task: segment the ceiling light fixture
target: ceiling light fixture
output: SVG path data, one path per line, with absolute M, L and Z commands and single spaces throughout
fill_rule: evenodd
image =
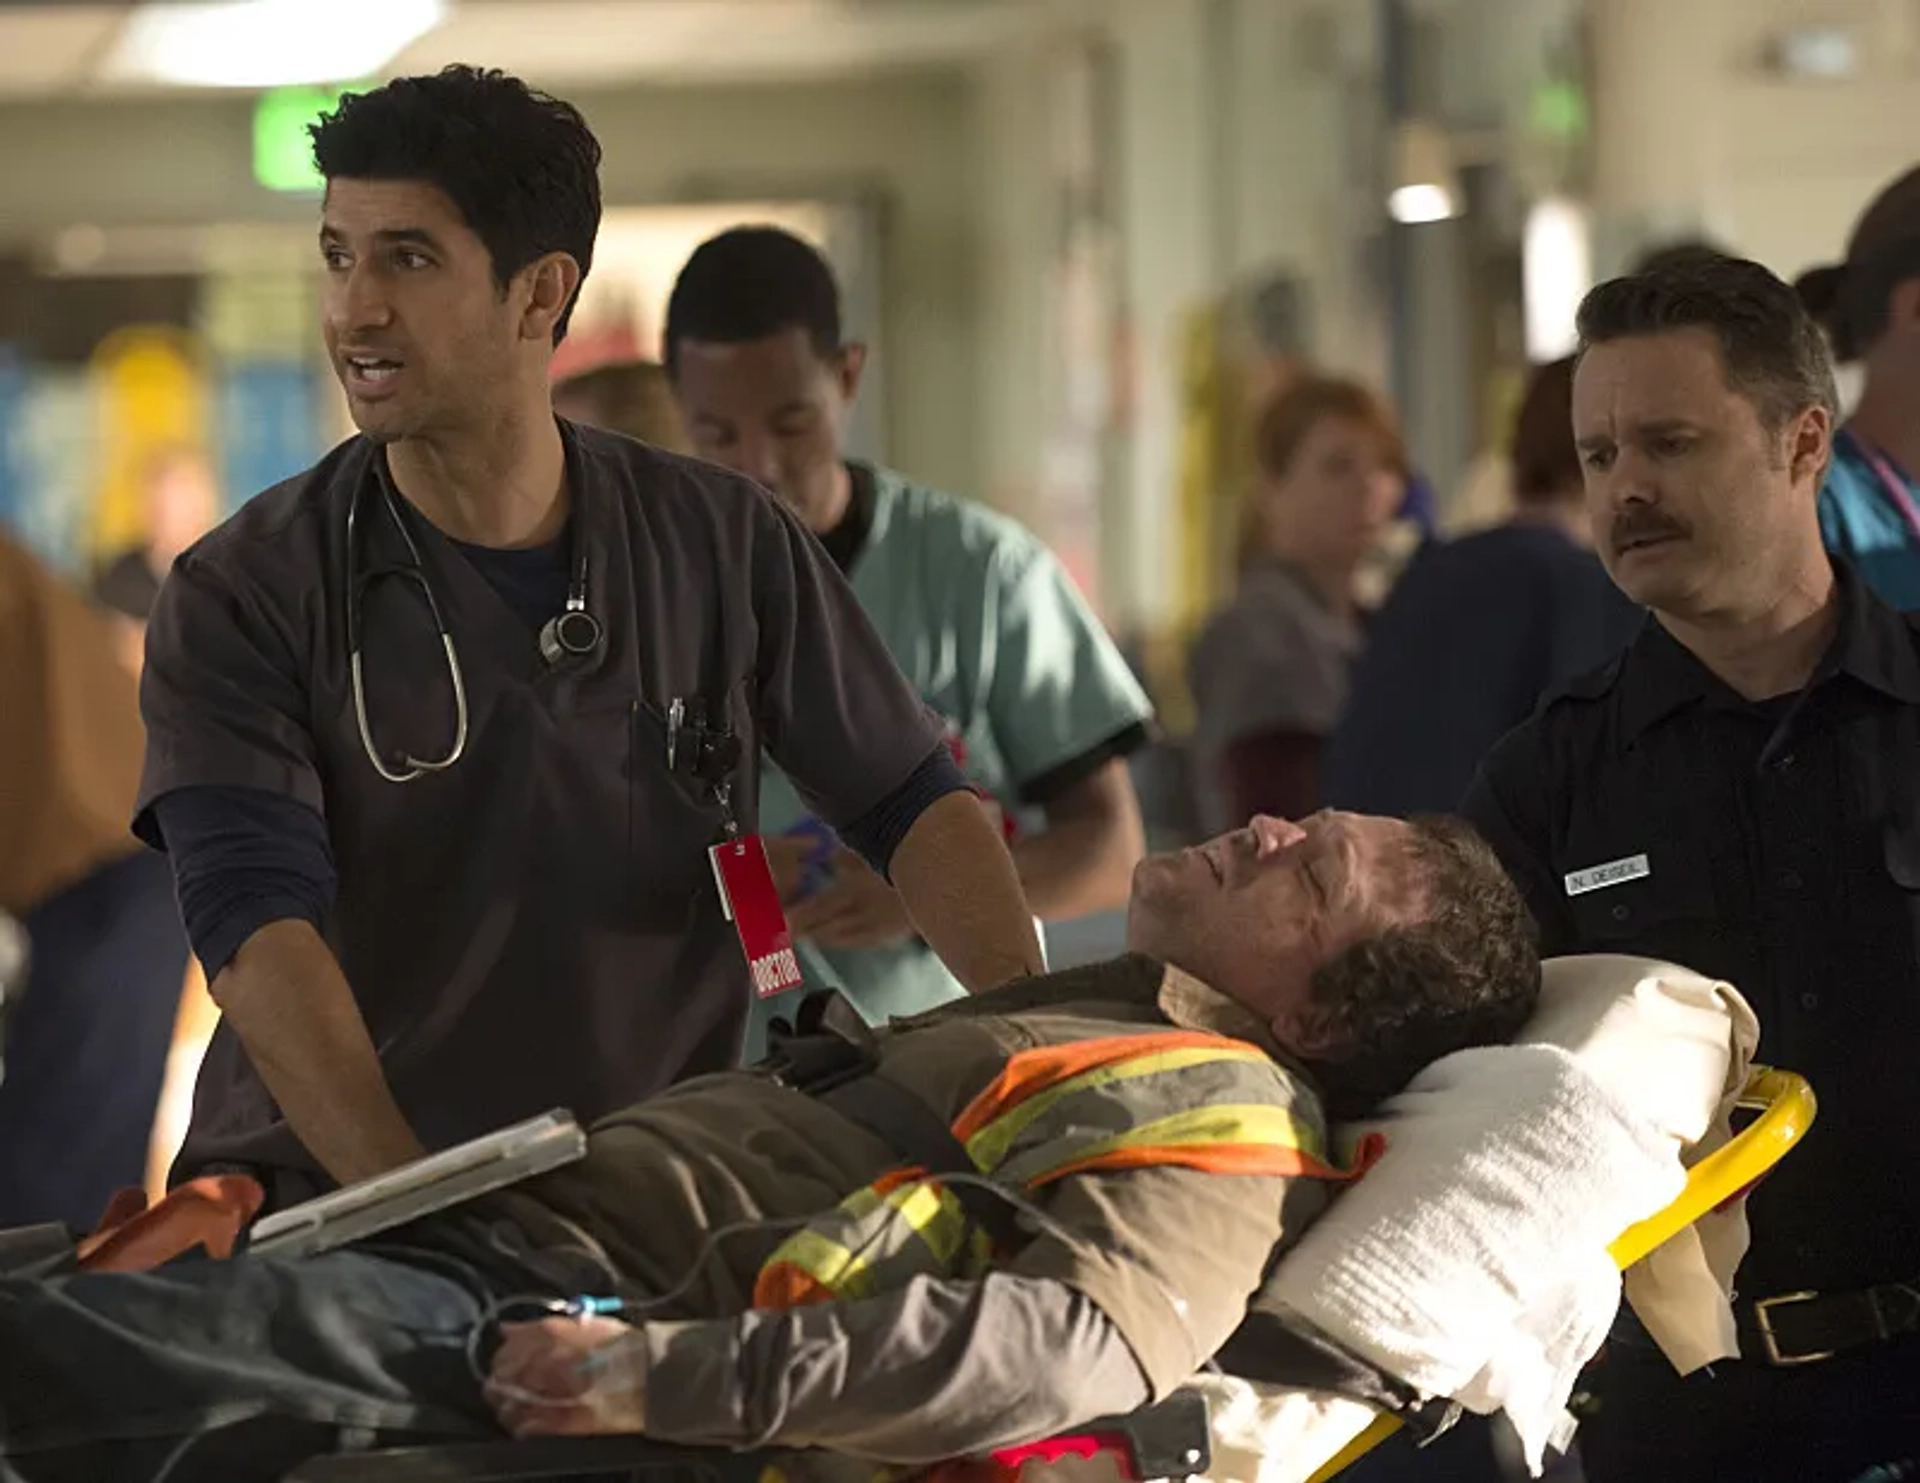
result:
M 1573 353 L 1578 344 L 1577 308 L 1593 284 L 1590 216 L 1584 205 L 1570 198 L 1550 197 L 1538 201 L 1528 211 L 1523 234 L 1523 282 L 1524 332 L 1528 358 L 1538 365 Z
M 1460 188 L 1454 151 L 1445 130 L 1425 119 L 1408 119 L 1396 126 L 1393 139 L 1392 177 L 1387 204 L 1392 219 L 1405 225 L 1447 220 L 1460 214 Z
M 182 86 L 257 88 L 338 82 L 377 74 L 401 51 L 442 22 L 447 8 L 445 0 L 193 0 L 139 5 L 122 28 L 101 69 L 105 81 L 153 81 Z

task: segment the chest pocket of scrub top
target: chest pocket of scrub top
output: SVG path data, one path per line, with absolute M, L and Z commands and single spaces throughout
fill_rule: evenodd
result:
M 669 721 L 663 706 L 642 699 L 629 706 L 626 717 L 626 788 L 622 820 L 639 924 L 649 930 L 679 930 L 703 909 L 720 910 L 708 850 L 723 837 L 726 815 L 711 787 L 692 773 L 693 739 L 684 720 L 674 739 L 674 766 L 668 767 Z M 744 830 L 752 816 L 753 793 L 744 778 L 745 765 L 733 769 L 731 807 Z M 752 737 L 740 736 L 742 757 L 753 757 Z
M 712 895 L 712 871 L 704 851 L 721 833 L 721 811 L 699 799 L 690 779 L 670 780 L 664 763 L 665 721 L 629 690 L 627 696 L 599 695 L 570 715 L 556 718 L 560 746 L 542 778 L 525 782 L 550 800 L 527 868 L 565 878 L 571 898 L 569 911 L 581 924 L 613 934 L 676 935 L 693 921 L 702 890 Z

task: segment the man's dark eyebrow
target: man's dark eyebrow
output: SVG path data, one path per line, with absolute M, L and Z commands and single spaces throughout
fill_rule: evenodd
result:
M 1626 430 L 1629 435 L 1636 438 L 1655 438 L 1677 434 L 1694 435 L 1700 432 L 1700 426 L 1684 418 L 1653 418 L 1629 423 Z M 1590 452 L 1616 446 L 1617 440 L 1611 433 L 1594 433 L 1575 437 L 1575 447 L 1582 452 Z
M 1308 843 L 1303 871 L 1321 906 L 1330 909 L 1332 905 L 1333 887 L 1325 870 L 1330 862 L 1339 868 L 1342 881 L 1352 877 L 1355 861 L 1355 847 L 1351 839 L 1343 834 L 1330 841 L 1322 837 Z
M 1360 875 L 1359 843 L 1351 833 L 1343 829 L 1339 835 L 1337 852 L 1342 870 L 1341 882 L 1350 892 Z
M 375 243 L 385 246 L 411 246 L 420 247 L 436 253 L 442 251 L 440 242 L 429 230 L 419 227 L 399 227 L 378 230 L 374 234 Z M 320 239 L 323 244 L 343 240 L 344 234 L 330 224 L 323 223 L 320 229 Z
M 1693 433 L 1699 431 L 1698 425 L 1684 418 L 1657 418 L 1631 423 L 1632 431 L 1641 436 L 1657 436 L 1678 433 Z
M 766 414 L 769 421 L 774 421 L 792 415 L 810 413 L 814 410 L 812 404 L 802 400 L 797 400 L 782 404 Z M 724 428 L 730 425 L 726 419 L 716 414 L 703 411 L 695 414 L 692 419 L 695 423 L 706 426 Z

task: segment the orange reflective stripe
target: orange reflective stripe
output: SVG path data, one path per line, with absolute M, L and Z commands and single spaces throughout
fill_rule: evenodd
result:
M 767 1263 L 758 1274 L 752 1296 L 753 1307 L 783 1309 L 817 1304 L 833 1300 L 838 1296 L 833 1290 L 793 1263 L 775 1260 Z
M 1294 1084 L 1266 1051 L 1234 1037 L 1166 1030 L 1017 1052 L 951 1126 L 977 1170 L 1011 1189 L 1036 1189 L 1076 1173 L 1174 1167 L 1213 1174 L 1352 1180 L 1372 1165 L 1386 1145 L 1377 1133 L 1360 1141 L 1351 1168 L 1339 1169 L 1323 1154 L 1323 1133 L 1297 1111 Z M 917 1166 L 890 1170 L 782 1242 L 758 1273 L 753 1300 L 759 1308 L 783 1308 L 866 1296 L 896 1287 L 919 1274 L 978 1275 L 994 1258 L 986 1233 L 973 1226 L 952 1191 Z
M 1182 1049 L 1224 1050 L 1244 1045 L 1227 1037 L 1201 1032 L 1169 1031 L 1083 1041 L 1019 1052 L 1012 1056 L 997 1077 L 972 1100 L 953 1125 L 954 1136 L 964 1144 L 996 1118 L 1015 1108 L 1032 1096 L 1070 1078 L 1143 1055 Z
M 895 1189 L 912 1182 L 927 1177 L 927 1170 L 918 1166 L 907 1166 L 886 1173 L 875 1179 L 867 1188 L 875 1197 L 883 1197 Z
M 1314 1178 L 1344 1183 L 1362 1176 L 1386 1151 L 1386 1139 L 1380 1132 L 1365 1134 L 1356 1147 L 1353 1165 L 1342 1170 L 1302 1150 L 1261 1144 L 1173 1145 L 1138 1145 L 1121 1148 L 1058 1166 L 1033 1179 L 1030 1187 L 1037 1188 L 1075 1173 L 1111 1170 L 1117 1171 L 1157 1166 L 1176 1166 L 1210 1173 Z

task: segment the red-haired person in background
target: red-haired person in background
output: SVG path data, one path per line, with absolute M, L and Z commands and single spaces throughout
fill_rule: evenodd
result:
M 1327 805 L 1399 817 L 1458 808 L 1486 751 L 1530 715 L 1544 694 L 1619 652 L 1639 631 L 1645 613 L 1614 586 L 1594 553 L 1571 417 L 1573 360 L 1566 357 L 1535 369 L 1516 419 L 1510 456 L 1514 513 L 1499 526 L 1426 547 L 1414 558 L 1369 626 L 1366 654 L 1356 667 L 1347 706 L 1327 747 L 1322 788 Z
M 1205 834 L 1242 822 L 1258 812 L 1300 818 L 1320 806 L 1320 752 L 1345 706 L 1350 673 L 1363 643 L 1355 585 L 1359 569 L 1404 502 L 1409 468 L 1396 418 L 1377 395 L 1355 382 L 1310 376 L 1293 384 L 1263 411 L 1255 430 L 1256 478 L 1242 518 L 1239 585 L 1231 601 L 1208 621 L 1189 658 L 1189 678 L 1196 710 L 1194 749 L 1200 820 Z

